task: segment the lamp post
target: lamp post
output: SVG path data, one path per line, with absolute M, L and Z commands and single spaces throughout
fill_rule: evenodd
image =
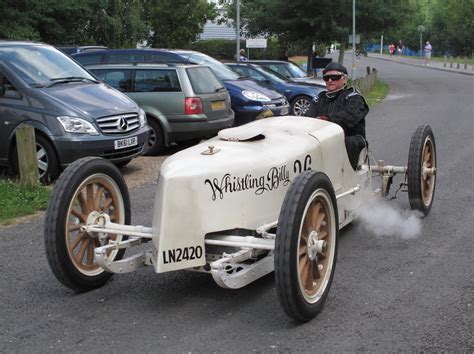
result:
M 420 33 L 420 59 L 424 58 L 423 57 L 423 52 L 422 48 L 423 50 L 422 44 L 423 32 L 425 31 L 425 27 L 423 25 L 419 25 L 418 28 L 417 28 Z
M 240 58 L 240 0 L 236 0 L 236 61 L 238 62 Z
M 352 32 L 352 62 L 351 79 L 353 82 L 354 78 L 355 58 L 355 25 L 356 27 L 355 18 L 355 0 L 353 0 L 352 7 Z

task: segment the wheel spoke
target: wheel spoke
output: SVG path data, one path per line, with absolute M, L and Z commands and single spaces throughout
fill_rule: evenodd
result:
M 71 245 L 70 250 L 72 253 L 81 242 L 85 237 L 87 234 L 84 232 L 82 232 L 78 234 L 75 241 L 73 241 L 75 242 Z
M 77 231 L 83 226 L 80 224 L 70 224 L 68 227 L 68 232 L 72 232 Z
M 102 210 L 103 211 L 109 210 L 107 209 L 112 205 L 113 201 L 114 200 L 110 197 L 107 197 L 105 200 Z
M 81 244 L 81 246 L 77 255 L 76 258 L 79 262 L 80 263 L 84 262 L 83 261 L 84 255 L 87 248 L 90 240 L 89 238 L 85 238 Z
M 326 239 L 326 238 L 328 234 L 328 232 L 324 230 L 320 231 L 318 233 L 318 239 L 320 240 L 322 240 Z
M 75 208 L 71 208 L 70 213 L 81 220 L 84 224 L 86 221 L 86 217 L 80 212 L 76 209 Z
M 428 162 L 430 160 L 431 156 L 431 154 L 429 148 L 426 148 L 424 152 L 423 162 L 424 160 L 424 162 Z
M 101 198 L 103 194 L 105 188 L 102 186 L 98 186 L 98 187 L 95 194 L 94 206 L 94 210 L 100 210 L 100 204 Z
M 320 228 L 325 218 L 326 218 L 326 214 L 323 212 L 321 212 L 318 216 L 316 220 L 316 226 L 315 228 L 318 232 Z
M 321 274 L 319 269 L 318 266 L 318 262 L 316 261 L 314 261 L 312 265 L 313 271 L 313 279 L 319 279 L 321 278 Z
M 87 249 L 87 265 L 93 265 L 94 259 L 94 242 L 89 242 Z
M 86 200 L 88 212 L 90 212 L 94 210 L 94 185 L 92 184 L 88 184 L 86 187 Z
M 314 275 L 313 274 L 314 268 L 313 264 L 316 262 L 312 261 L 307 263 L 309 263 L 308 272 L 308 274 L 306 278 L 305 287 L 306 290 L 308 291 L 312 290 L 313 286 L 314 279 Z
M 304 257 L 307 257 L 307 246 L 305 245 L 300 244 L 299 251 L 299 257 L 300 259 Z

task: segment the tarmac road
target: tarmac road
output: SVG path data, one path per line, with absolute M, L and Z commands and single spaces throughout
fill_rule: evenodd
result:
M 411 134 L 419 124 L 431 124 L 435 135 L 438 157 L 438 171 L 435 201 L 429 216 L 421 220 L 421 234 L 408 240 L 400 236 L 378 236 L 358 223 L 341 232 L 336 274 L 325 308 L 317 318 L 306 324 L 296 324 L 287 319 L 279 307 L 272 274 L 240 290 L 222 290 L 205 274 L 186 272 L 156 274 L 149 268 L 130 274 L 117 275 L 104 287 L 88 293 L 77 294 L 60 285 L 49 270 L 43 246 L 43 218 L 9 228 L 0 230 L 0 352 L 270 352 L 274 351 L 339 352 L 473 351 L 474 274 L 472 265 L 473 191 L 474 77 L 371 58 L 358 60 L 358 72 L 368 65 L 378 69 L 379 77 L 390 84 L 391 90 L 386 100 L 372 110 L 367 117 L 367 136 L 375 156 L 391 164 L 406 164 Z M 133 224 L 151 225 L 154 184 L 132 189 Z M 389 205 L 408 209 L 407 197 L 405 192 Z

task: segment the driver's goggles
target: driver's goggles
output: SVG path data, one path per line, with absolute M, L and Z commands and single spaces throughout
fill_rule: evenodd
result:
M 323 76 L 323 80 L 327 82 L 328 81 L 330 80 L 335 81 L 339 81 L 342 77 L 344 75 L 340 74 L 338 75 L 325 75 Z

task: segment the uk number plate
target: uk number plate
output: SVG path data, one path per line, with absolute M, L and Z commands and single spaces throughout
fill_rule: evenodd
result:
M 211 102 L 211 107 L 213 111 L 220 110 L 226 109 L 225 108 L 225 101 L 213 101 L 215 102 Z
M 115 150 L 126 148 L 131 146 L 135 146 L 138 145 L 138 141 L 137 137 L 133 137 L 129 138 L 117 140 L 114 141 L 114 146 Z

